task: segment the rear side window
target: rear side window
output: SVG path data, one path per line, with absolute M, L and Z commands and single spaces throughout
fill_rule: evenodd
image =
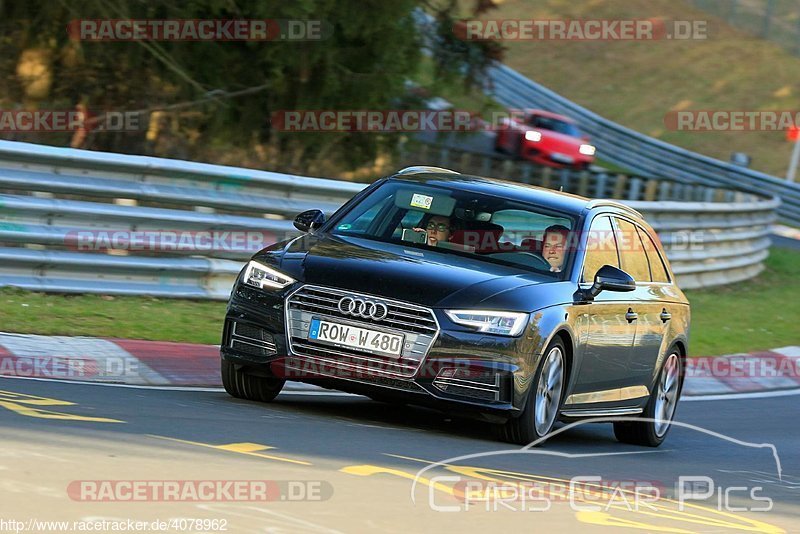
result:
M 583 270 L 583 282 L 592 282 L 596 273 L 603 265 L 611 265 L 619 268 L 617 246 L 613 228 L 609 217 L 605 216 L 598 216 L 593 220 L 587 240 L 586 252 Z
M 615 218 L 619 230 L 617 237 L 620 254 L 622 269 L 633 277 L 636 282 L 650 282 L 651 278 L 648 258 L 636 227 L 633 223 L 623 219 Z
M 655 244 L 650 236 L 642 228 L 637 228 L 650 264 L 652 282 L 668 283 L 670 280 L 664 262 Z

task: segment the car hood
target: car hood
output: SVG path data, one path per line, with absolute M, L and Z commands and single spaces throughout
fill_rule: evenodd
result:
M 349 290 L 428 306 L 453 308 L 483 306 L 487 308 L 528 311 L 529 303 L 522 305 L 517 290 L 555 281 L 547 276 L 444 252 L 379 242 L 357 238 L 322 234 L 317 236 L 306 235 L 256 255 L 254 259 L 273 265 L 301 282 Z

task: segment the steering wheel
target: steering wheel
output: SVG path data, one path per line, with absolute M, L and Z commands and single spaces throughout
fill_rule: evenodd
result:
M 551 267 L 550 263 L 546 261 L 543 257 L 538 254 L 524 251 L 520 251 L 516 254 L 523 254 L 527 256 L 531 257 L 535 259 L 539 265 L 534 265 L 534 268 L 545 270 L 549 271 Z
M 521 254 L 532 258 L 536 260 L 537 265 L 532 265 L 535 269 L 549 271 L 551 266 L 543 257 L 538 254 L 530 252 L 524 251 L 511 252 L 516 255 Z M 499 253 L 489 254 L 487 255 L 492 256 L 499 254 L 510 254 L 510 252 L 500 252 Z

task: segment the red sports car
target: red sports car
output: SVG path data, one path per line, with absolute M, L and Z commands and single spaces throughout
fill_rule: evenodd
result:
M 541 110 L 525 110 L 521 116 L 503 119 L 498 129 L 495 144 L 495 150 L 523 158 L 538 164 L 556 167 L 586 168 L 594 161 L 595 147 L 589 143 L 589 137 L 582 133 L 573 120 L 565 116 Z

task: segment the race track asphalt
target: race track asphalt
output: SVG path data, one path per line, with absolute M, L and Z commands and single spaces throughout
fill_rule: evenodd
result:
M 682 401 L 677 412 L 679 422 L 660 449 L 618 444 L 609 424 L 585 424 L 563 431 L 530 452 L 495 440 L 488 425 L 449 418 L 429 409 L 379 403 L 357 396 L 323 392 L 285 392 L 269 405 L 237 400 L 218 390 L 165 390 L 5 378 L 0 378 L 0 519 L 74 521 L 102 518 L 149 521 L 182 518 L 202 518 L 223 520 L 226 532 L 421 532 L 425 531 L 496 532 L 506 529 L 610 532 L 617 529 L 673 532 L 800 531 L 800 431 L 797 394 L 759 398 Z M 75 494 L 80 481 L 186 481 L 255 480 L 284 481 L 271 502 L 152 502 L 152 496 L 129 501 L 96 502 L 97 494 Z M 679 502 L 678 477 L 695 477 L 696 499 Z M 628 490 L 643 482 L 658 489 L 658 500 Z M 460 496 L 466 480 L 475 481 L 472 500 Z M 595 487 L 572 477 L 601 476 Z M 492 499 L 477 499 L 499 488 L 507 488 Z M 509 496 L 511 482 L 519 484 L 519 493 Z

